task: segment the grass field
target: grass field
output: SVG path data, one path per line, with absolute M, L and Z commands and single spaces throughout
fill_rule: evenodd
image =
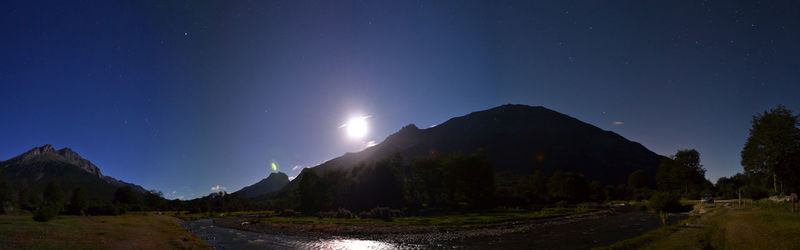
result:
M 92 216 L 88 217 L 74 216 L 59 216 L 48 222 L 36 222 L 29 216 L 0 216 L 0 249 L 176 249 L 209 249 L 200 239 L 186 232 L 179 224 L 179 220 L 173 217 L 140 213 L 117 216 Z
M 800 213 L 791 214 L 787 205 L 768 202 L 762 202 L 758 205 L 741 208 L 721 207 L 700 218 L 693 217 L 672 226 L 667 226 L 648 232 L 641 236 L 614 244 L 604 249 L 800 249 Z

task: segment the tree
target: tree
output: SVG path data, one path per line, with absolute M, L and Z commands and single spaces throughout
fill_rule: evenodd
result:
M 80 186 L 73 190 L 72 194 L 68 208 L 69 213 L 75 215 L 85 215 L 89 206 L 89 200 L 87 192 L 85 188 Z
M 547 179 L 541 172 L 537 170 L 533 175 L 529 175 L 517 184 L 514 188 L 518 194 L 519 194 L 527 200 L 527 202 L 537 204 L 545 203 L 548 200 Z
M 48 221 L 53 218 L 58 214 L 60 209 L 58 208 L 53 204 L 45 204 L 41 206 L 34 212 L 33 220 L 34 219 L 35 221 L 44 222 Z
M 128 206 L 133 205 L 138 203 L 138 200 L 135 193 L 130 186 L 118 187 L 116 191 L 115 190 L 113 202 L 116 204 L 126 205 Z
M 589 184 L 582 174 L 574 173 L 570 172 L 564 173 L 560 171 L 556 171 L 550 178 L 548 181 L 547 188 L 553 198 L 557 200 L 562 200 L 572 202 L 577 202 L 586 200 L 589 196 L 590 189 L 589 188 Z
M 671 191 L 675 190 L 680 189 L 680 178 L 677 174 L 677 171 L 674 170 L 676 164 L 672 158 L 664 158 L 659 164 L 656 175 L 656 182 L 658 190 L 665 191 Z
M 627 181 L 629 188 L 638 189 L 636 190 L 647 187 L 648 183 L 647 176 L 643 170 L 640 169 L 633 172 L 629 175 Z
M 752 127 L 749 131 L 749 136 L 741 153 L 741 163 L 747 173 L 758 174 L 764 173 L 772 176 L 773 184 L 773 192 L 777 193 L 779 180 L 788 179 L 792 182 L 796 182 L 796 176 L 790 174 L 798 172 L 797 167 L 798 154 L 800 146 L 800 129 L 798 129 L 798 116 L 792 115 L 792 112 L 780 104 L 777 107 L 763 113 L 754 115 L 751 123 Z M 793 178 L 784 178 L 784 176 L 788 176 Z
M 605 200 L 606 200 L 606 196 L 604 192 L 604 186 L 598 181 L 593 181 L 589 183 L 590 194 L 589 199 L 593 201 L 597 201 L 601 202 Z
M 677 172 L 677 176 L 682 183 L 685 193 L 690 193 L 690 186 L 696 191 L 702 190 L 702 185 L 705 180 L 705 173 L 706 171 L 700 163 L 700 157 L 699 152 L 693 149 L 687 150 L 679 150 L 674 157 L 674 161 L 677 165 L 674 170 Z
M 323 204 L 326 203 L 322 200 L 327 196 L 323 193 L 326 191 L 320 178 L 313 169 L 303 169 L 299 176 L 300 180 L 298 191 L 301 199 L 301 210 L 307 214 L 312 214 L 323 209 Z
M 680 199 L 679 195 L 675 193 L 663 192 L 656 192 L 649 198 L 649 205 L 653 210 L 661 212 L 675 212 L 680 210 L 681 206 L 679 201 Z
M 444 162 L 445 187 L 448 194 L 448 202 L 451 207 L 463 206 L 472 207 L 488 207 L 493 197 L 494 191 L 494 179 L 492 167 L 483 151 L 480 150 L 477 152 L 466 156 L 459 154 L 450 155 Z
M 656 176 L 656 182 L 659 190 L 669 192 L 682 193 L 688 197 L 693 197 L 699 195 L 699 192 L 706 188 L 705 170 L 700 163 L 700 159 L 699 152 L 693 149 L 688 150 L 680 150 L 671 158 L 664 159 L 659 165 Z
M 61 187 L 58 183 L 54 181 L 50 181 L 46 186 L 43 195 L 44 199 L 44 203 L 53 207 L 57 211 L 56 213 L 60 212 L 63 208 L 63 205 L 65 200 L 65 196 L 63 191 Z
M 145 202 L 149 209 L 154 210 L 161 210 L 166 204 L 167 200 L 163 198 L 163 192 L 156 190 L 151 190 L 145 194 Z
M 13 208 L 13 191 L 5 176 L 4 170 L 0 168 L 0 213 L 10 213 Z
M 407 176 L 403 185 L 403 190 L 404 196 L 407 202 L 414 207 L 423 209 L 431 207 L 437 207 L 445 204 L 446 199 L 444 193 L 445 186 L 443 181 L 444 177 L 444 163 L 437 157 L 420 157 L 413 160 L 406 164 Z
M 37 192 L 32 188 L 24 188 L 20 189 L 19 198 L 20 207 L 25 210 L 34 211 L 41 205 L 42 201 L 41 193 Z

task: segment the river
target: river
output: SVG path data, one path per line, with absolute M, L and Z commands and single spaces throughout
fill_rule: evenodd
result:
M 183 222 L 184 228 L 202 239 L 214 249 L 416 249 L 439 248 L 463 248 L 467 249 L 486 248 L 529 249 L 584 249 L 611 244 L 618 241 L 634 237 L 660 226 L 658 215 L 637 211 L 609 215 L 577 217 L 554 218 L 523 224 L 512 230 L 503 229 L 503 234 L 492 233 L 498 229 L 474 229 L 485 230 L 490 233 L 437 232 L 440 236 L 426 237 L 433 239 L 447 239 L 439 241 L 411 242 L 399 242 L 392 237 L 381 237 L 377 240 L 346 237 L 335 237 L 322 239 L 294 236 L 258 233 L 215 226 L 211 219 L 205 219 Z M 672 217 L 671 221 L 677 221 L 681 217 Z M 454 235 L 468 235 L 464 237 L 451 237 Z M 395 237 L 399 238 L 415 238 L 413 237 Z

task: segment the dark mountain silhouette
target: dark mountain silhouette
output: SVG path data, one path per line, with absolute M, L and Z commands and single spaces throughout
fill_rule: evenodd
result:
M 483 148 L 496 173 L 503 172 L 517 175 L 534 173 L 537 169 L 548 175 L 557 170 L 583 173 L 589 181 L 595 180 L 608 184 L 624 184 L 629 173 L 642 168 L 650 179 L 652 185 L 657 166 L 663 157 L 654 153 L 638 143 L 628 140 L 613 132 L 604 130 L 571 117 L 543 107 L 535 107 L 509 104 L 451 119 L 432 128 L 420 129 L 412 124 L 389 136 L 381 143 L 357 153 L 349 153 L 311 168 L 321 175 L 328 169 L 351 168 L 360 164 L 378 161 L 399 152 L 405 161 L 421 156 L 432 155 L 446 155 L 454 153 L 469 154 Z M 288 184 L 286 188 L 296 188 L 300 180 L 300 176 Z
M 0 166 L 4 171 L 11 184 L 20 188 L 42 190 L 49 181 L 56 181 L 66 190 L 71 190 L 78 186 L 84 186 L 89 192 L 90 198 L 97 201 L 111 200 L 114 192 L 118 187 L 130 186 L 133 190 L 143 194 L 148 192 L 140 186 L 118 180 L 109 176 L 104 176 L 98 167 L 67 147 L 56 151 L 49 143 L 41 147 L 37 147 L 4 162 L 0 162 Z
M 269 193 L 275 191 L 279 190 L 289 183 L 289 178 L 285 173 L 280 172 L 276 173 L 272 173 L 266 178 L 252 185 L 245 187 L 240 190 L 233 193 L 233 195 L 238 195 L 242 197 L 246 197 L 250 198 Z

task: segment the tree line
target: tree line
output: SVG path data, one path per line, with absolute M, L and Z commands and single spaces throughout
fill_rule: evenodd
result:
M 90 200 L 87 188 L 79 186 L 71 190 L 64 190 L 57 181 L 49 181 L 41 191 L 30 188 L 15 192 L 5 176 L 4 170 L 0 169 L 0 213 L 6 214 L 19 213 L 14 210 L 24 210 L 33 214 L 33 219 L 39 221 L 48 221 L 59 214 L 68 215 L 119 215 L 129 211 L 137 211 L 160 210 L 166 208 L 167 201 L 160 192 L 154 190 L 144 194 L 136 192 L 129 186 L 120 187 L 115 190 L 113 197 L 109 197 L 110 202 L 99 202 Z
M 244 198 L 222 192 L 189 201 L 167 200 L 156 190 L 141 195 L 128 187 L 119 187 L 109 203 L 89 202 L 86 188 L 78 187 L 65 193 L 56 182 L 51 182 L 40 192 L 29 190 L 14 192 L 0 169 L 0 212 L 8 213 L 15 208 L 31 211 L 36 215 L 73 214 L 77 215 L 118 214 L 132 210 L 181 210 L 193 212 L 224 212 L 248 210 L 274 210 L 286 215 L 306 214 L 310 215 L 323 213 L 347 217 L 353 211 L 383 216 L 403 214 L 427 214 L 454 211 L 480 210 L 499 206 L 535 208 L 584 202 L 603 202 L 623 200 L 649 200 L 654 209 L 664 211 L 676 208 L 678 199 L 697 199 L 706 194 L 713 194 L 720 198 L 749 198 L 758 199 L 777 194 L 800 191 L 800 131 L 797 117 L 782 105 L 768 111 L 754 115 L 749 136 L 740 156 L 745 172 L 729 177 L 722 177 L 714 185 L 705 178 L 705 169 L 700 162 L 700 153 L 693 149 L 678 150 L 674 155 L 662 159 L 653 178 L 641 169 L 628 174 L 627 183 L 604 183 L 586 179 L 581 173 L 556 171 L 548 175 L 540 171 L 527 175 L 496 173 L 482 149 L 470 154 L 432 155 L 406 160 L 398 153 L 379 161 L 361 164 L 351 168 L 317 170 L 305 168 L 298 176 L 299 183 L 296 188 L 288 188 L 254 198 Z

